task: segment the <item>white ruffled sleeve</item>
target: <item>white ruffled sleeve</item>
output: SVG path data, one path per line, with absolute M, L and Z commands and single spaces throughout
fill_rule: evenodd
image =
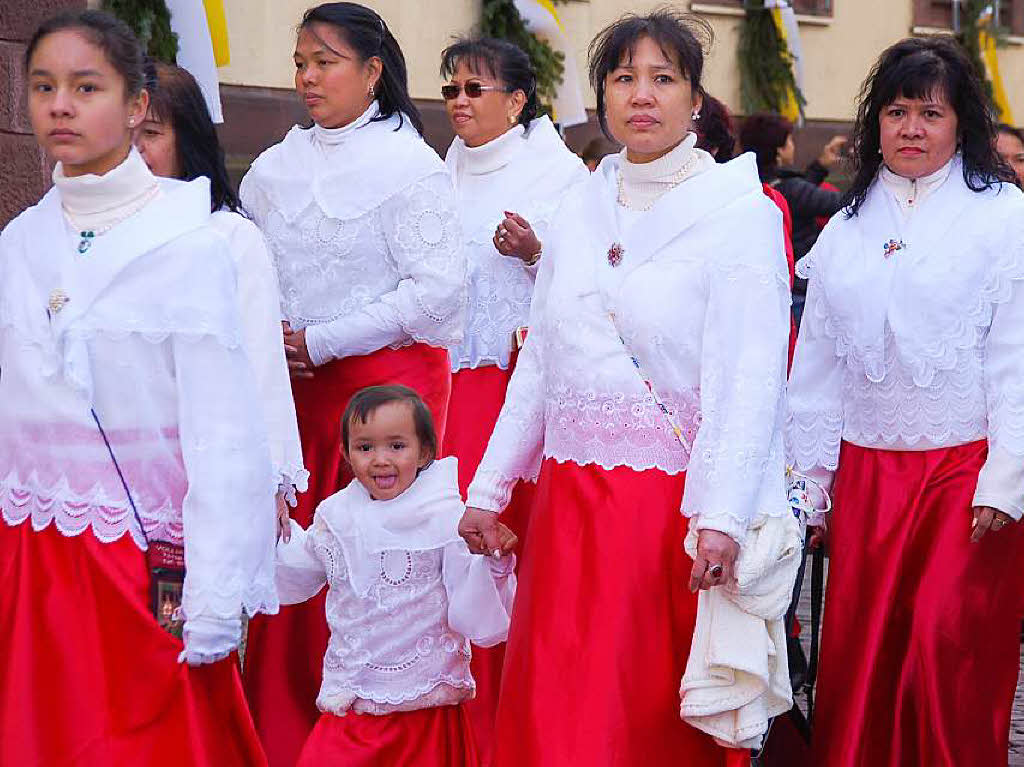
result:
M 826 492 L 830 491 L 838 464 L 844 422 L 842 394 L 843 361 L 836 353 L 835 340 L 827 335 L 825 328 L 828 317 L 828 307 L 821 286 L 821 278 L 814 274 L 814 267 L 822 262 L 812 253 L 799 263 L 798 272 L 809 279 L 807 297 L 789 378 L 787 416 L 785 432 L 787 460 L 797 470 L 817 481 Z
M 700 379 L 701 419 L 688 464 L 682 508 L 686 515 L 695 518 L 697 530 L 714 529 L 741 541 L 756 511 L 766 472 L 772 470 L 781 461 L 781 428 L 789 329 L 789 287 L 780 220 L 776 225 L 777 210 L 772 208 L 771 226 L 765 225 L 767 241 L 762 251 L 763 263 L 751 263 L 747 254 L 715 256 L 707 266 L 708 299 L 703 331 Z
M 182 606 L 186 619 L 186 650 L 189 655 L 211 655 L 232 650 L 237 644 L 241 613 L 277 612 L 278 603 L 273 581 L 273 566 L 276 513 L 268 447 L 249 367 L 242 348 L 228 348 L 213 336 L 190 338 L 178 335 L 173 338 L 172 351 L 177 390 L 180 443 L 188 484 L 182 506 L 186 567 Z M 232 625 L 231 633 L 201 630 L 217 623 Z
M 466 300 L 465 284 L 466 260 L 460 246 L 461 237 L 453 189 L 447 172 L 440 172 L 428 176 L 386 201 L 381 208 L 381 221 L 389 252 L 400 276 L 397 288 L 353 313 L 328 323 L 310 326 L 306 331 L 306 343 L 311 358 L 316 365 L 348 356 L 369 354 L 382 348 L 415 340 L 439 347 L 453 346 L 462 339 Z
M 472 555 L 463 540 L 445 546 L 443 560 L 443 580 L 449 600 L 448 623 L 451 629 L 469 639 L 472 643 L 482 647 L 489 647 L 506 640 L 517 583 L 514 571 L 515 555 L 507 555 L 496 561 L 492 557 Z
M 304 466 L 287 364 L 284 352 L 277 277 L 263 235 L 253 223 L 236 214 L 217 214 L 236 216 L 231 244 L 238 267 L 238 286 L 244 344 L 254 372 L 268 431 L 274 480 L 283 490 L 290 503 L 294 505 L 296 491 L 303 492 L 307 489 L 309 473 Z
M 513 489 L 519 480 L 536 480 L 542 459 L 545 428 L 544 341 L 545 333 L 543 321 L 548 289 L 554 268 L 555 256 L 542 256 L 529 319 L 529 332 L 510 381 L 504 403 L 482 460 L 467 491 L 467 506 L 497 512 L 503 510 L 509 503 Z
M 989 455 L 980 473 L 973 503 L 977 506 L 991 506 L 1019 521 L 1024 515 L 1024 282 L 1014 281 L 1006 286 L 1010 293 L 1009 299 L 993 307 L 993 317 L 985 345 L 985 377 L 988 407 Z M 1024 238 L 1020 235 L 1024 226 L 1008 227 L 1012 240 L 1007 245 L 1018 252 L 1018 261 L 1024 261 Z
M 290 520 L 291 536 L 287 543 L 282 539 L 277 543 L 275 581 L 281 603 L 287 605 L 300 603 L 308 600 L 320 592 L 327 582 L 327 573 L 322 561 L 315 553 L 313 545 L 313 525 L 307 530 L 298 525 L 294 520 Z

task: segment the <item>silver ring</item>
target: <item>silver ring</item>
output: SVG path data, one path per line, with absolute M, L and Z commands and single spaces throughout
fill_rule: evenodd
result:
M 724 572 L 724 567 L 720 564 L 716 564 L 709 568 L 708 572 L 711 577 L 716 580 L 722 576 Z

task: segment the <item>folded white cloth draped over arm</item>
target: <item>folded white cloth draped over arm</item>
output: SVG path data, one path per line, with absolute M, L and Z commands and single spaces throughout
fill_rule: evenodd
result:
M 737 585 L 716 587 L 699 593 L 697 619 L 686 669 L 680 686 L 681 717 L 692 726 L 713 736 L 722 746 L 745 749 L 760 747 L 771 718 L 791 709 L 793 700 L 789 677 L 784 620 L 802 555 L 799 523 L 791 514 L 781 517 L 758 517 L 750 528 L 737 561 Z M 692 527 L 684 545 L 691 557 L 696 553 L 697 531 Z

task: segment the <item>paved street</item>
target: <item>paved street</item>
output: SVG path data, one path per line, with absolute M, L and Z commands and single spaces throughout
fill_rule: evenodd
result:
M 1011 727 L 1011 739 L 1009 751 L 1009 767 L 1024 767 L 1024 681 L 1019 677 Z M 798 617 L 805 628 L 802 638 L 806 652 L 809 651 L 810 623 L 810 565 L 808 561 L 801 597 L 801 601 L 798 611 Z M 1022 645 L 1021 662 L 1021 667 L 1024 668 L 1024 645 Z

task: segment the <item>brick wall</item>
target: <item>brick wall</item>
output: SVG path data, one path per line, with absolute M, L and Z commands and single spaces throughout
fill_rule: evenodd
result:
M 49 185 L 49 170 L 46 160 L 34 141 L 25 108 L 26 91 L 22 61 L 26 42 L 41 21 L 61 9 L 86 7 L 85 0 L 0 0 L 0 228 L 25 207 L 37 201 Z

